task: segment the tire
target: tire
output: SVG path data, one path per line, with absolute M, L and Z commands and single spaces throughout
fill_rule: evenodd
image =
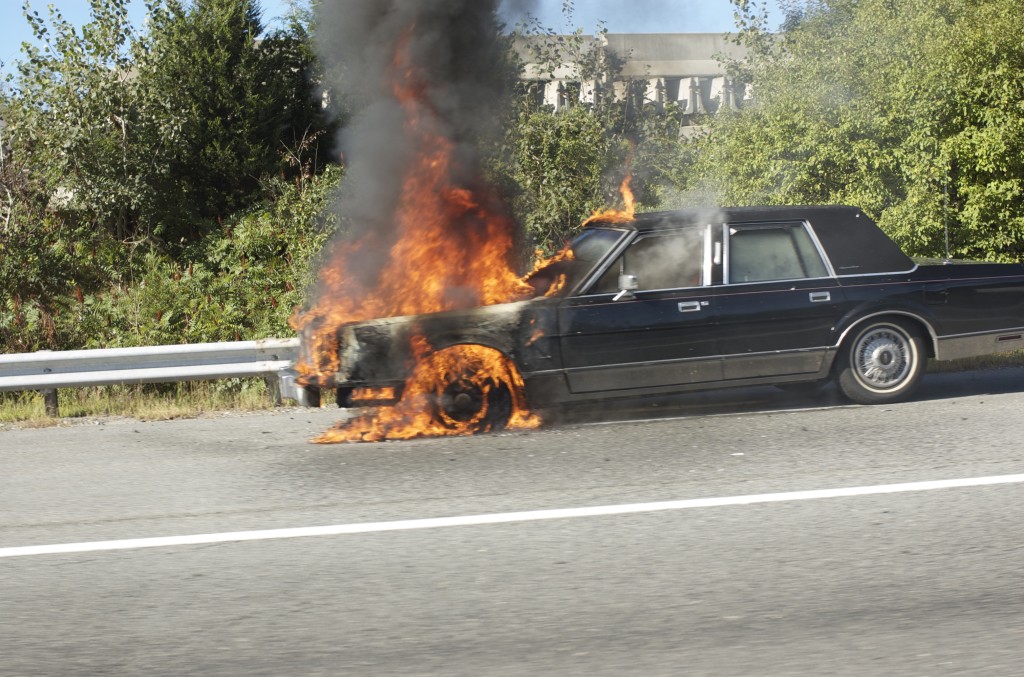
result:
M 843 345 L 837 359 L 837 383 L 842 393 L 852 401 L 862 404 L 885 404 L 903 401 L 911 396 L 919 384 L 925 369 L 927 358 L 920 332 L 904 321 L 890 319 L 871 321 L 855 331 Z
M 351 387 L 340 387 L 336 389 L 335 396 L 336 403 L 339 408 L 351 408 L 352 406 L 350 399 L 355 389 Z
M 517 379 L 510 362 L 496 350 L 473 344 L 451 346 L 426 358 L 432 366 L 434 380 L 429 386 L 432 414 L 435 421 L 453 434 L 472 434 L 505 430 L 514 413 Z

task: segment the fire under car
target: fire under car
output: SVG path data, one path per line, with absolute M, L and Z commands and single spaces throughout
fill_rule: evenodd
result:
M 731 208 L 641 214 L 626 223 L 591 221 L 569 245 L 572 255 L 534 273 L 528 280 L 537 290 L 537 298 L 467 310 L 373 320 L 344 325 L 337 333 L 338 373 L 306 388 L 309 404 L 329 395 L 342 406 L 397 403 L 416 380 L 412 365 L 448 355 L 460 358 L 453 369 L 435 363 L 430 415 L 454 425 L 471 421 L 472 431 L 501 430 L 517 410 L 537 410 L 574 402 L 664 394 L 705 389 L 770 384 L 786 389 L 811 390 L 833 380 L 842 394 L 857 404 L 886 404 L 908 399 L 918 386 L 928 359 L 946 360 L 1004 352 L 1024 347 L 1024 264 L 917 265 L 862 211 L 851 206 Z M 556 284 L 561 291 L 544 296 Z

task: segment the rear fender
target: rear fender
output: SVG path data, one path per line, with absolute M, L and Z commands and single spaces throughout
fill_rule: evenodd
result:
M 895 306 L 888 308 L 882 308 L 874 307 L 869 310 L 863 309 L 855 310 L 844 317 L 836 326 L 835 334 L 836 338 L 833 349 L 837 350 L 857 328 L 870 321 L 884 317 L 892 317 L 907 320 L 917 326 L 923 331 L 930 358 L 937 354 L 938 342 L 938 336 L 934 327 L 935 323 L 934 317 L 918 308 L 902 306 Z

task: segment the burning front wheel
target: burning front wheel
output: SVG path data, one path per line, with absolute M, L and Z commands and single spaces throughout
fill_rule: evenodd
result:
M 845 343 L 838 358 L 838 384 L 842 392 L 853 401 L 863 404 L 882 404 L 900 401 L 910 396 L 922 377 L 927 359 L 919 333 L 900 321 L 883 321 L 869 324 L 857 332 L 851 341 Z
M 524 409 L 522 380 L 513 364 L 499 351 L 479 345 L 467 344 L 450 347 L 427 356 L 419 372 L 431 378 L 431 383 L 425 384 L 430 395 L 435 422 L 455 434 L 470 434 L 503 430 L 508 426 L 517 412 Z
M 433 352 L 425 340 L 414 340 L 415 365 L 394 406 L 381 406 L 339 424 L 314 440 L 322 443 L 352 441 L 376 441 L 433 436 L 466 435 L 510 429 L 530 429 L 540 425 L 540 418 L 530 413 L 526 405 L 525 384 L 514 363 L 498 350 L 474 344 L 457 345 Z

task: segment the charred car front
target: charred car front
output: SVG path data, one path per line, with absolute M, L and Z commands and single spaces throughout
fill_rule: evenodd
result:
M 373 320 L 344 326 L 338 334 L 339 368 L 331 384 L 340 405 L 359 404 L 356 393 L 391 389 L 397 399 L 408 377 L 412 336 L 423 335 L 434 352 L 461 346 L 481 346 L 506 358 L 519 373 L 530 408 L 543 408 L 571 402 L 760 384 L 810 388 L 833 379 L 848 399 L 865 404 L 889 403 L 907 398 L 916 389 L 929 358 L 944 360 L 1008 351 L 1024 346 L 1024 265 L 1013 264 L 916 265 L 859 209 L 848 207 L 771 207 L 676 211 L 638 215 L 632 223 L 590 223 L 571 244 L 572 258 L 535 273 L 531 280 L 540 293 L 562 274 L 566 283 L 559 295 L 462 311 Z M 479 406 L 470 387 L 453 389 L 445 408 Z M 509 408 L 498 402 L 489 403 L 498 416 Z

